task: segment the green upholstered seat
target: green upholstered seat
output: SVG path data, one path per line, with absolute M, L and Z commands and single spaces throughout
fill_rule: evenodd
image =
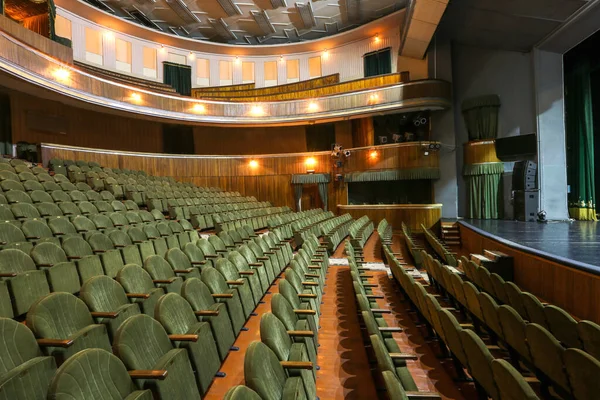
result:
M 127 264 L 117 274 L 116 279 L 121 285 L 132 303 L 137 303 L 140 307 L 142 312 L 147 315 L 154 316 L 154 311 L 155 305 L 158 300 L 164 293 L 163 288 L 156 288 L 150 275 L 143 269 L 139 266 L 134 264 Z
M 72 342 L 64 347 L 47 347 L 45 350 L 48 355 L 54 356 L 59 364 L 79 351 L 88 348 L 99 348 L 110 351 L 110 342 L 105 325 L 95 323 L 89 310 L 83 301 L 71 294 L 62 292 L 54 292 L 40 299 L 33 304 L 27 314 L 27 324 L 38 338 L 49 339 L 67 340 Z
M 0 279 L 3 283 L 4 293 L 5 298 L 7 293 L 12 301 L 12 309 L 15 316 L 21 315 L 27 312 L 32 304 L 41 297 L 50 293 L 50 289 L 45 272 L 37 269 L 32 259 L 21 250 L 13 249 L 0 250 L 0 273 L 4 275 Z M 6 310 L 4 314 L 12 314 L 8 311 L 9 305 L 5 305 Z
M 577 329 L 578 322 L 569 314 L 561 308 L 553 305 L 548 305 L 543 308 L 550 332 L 567 348 L 582 348 L 582 344 Z
M 491 361 L 492 373 L 498 389 L 499 398 L 503 400 L 539 400 L 539 398 L 529 384 L 525 380 L 521 374 L 508 362 L 502 359 L 496 359 Z
M 253 252 L 255 256 L 258 261 L 263 261 L 270 267 L 268 271 L 269 272 L 271 283 L 279 275 L 282 269 L 280 265 L 276 254 L 270 251 L 265 252 L 261 246 L 253 240 L 247 243 L 248 248 Z
M 265 287 L 267 279 L 266 272 L 263 264 L 254 263 L 256 265 L 250 265 L 246 259 L 237 251 L 231 251 L 227 256 L 227 260 L 229 260 L 231 264 L 235 266 L 239 273 L 248 274 L 243 276 L 248 280 L 253 296 L 255 306 L 258 303 L 263 296 L 267 289 Z M 250 272 L 254 272 L 251 275 Z
M 50 382 L 56 371 L 56 363 L 52 357 L 43 356 L 33 334 L 26 326 L 8 318 L 0 318 L 0 352 L 1 356 L 0 369 L 0 400 L 45 400 Z
M 287 262 L 284 255 L 284 251 L 279 247 L 274 247 L 270 245 L 264 237 L 260 236 L 254 239 L 254 242 L 258 244 L 261 248 L 263 250 L 264 254 L 268 254 L 272 253 L 277 259 L 277 265 L 279 265 L 279 271 L 283 271 L 283 269 L 287 266 L 288 260 Z
M 242 385 L 238 385 L 233 387 L 227 391 L 223 400 L 262 400 L 260 396 L 255 392 L 251 389 L 246 386 Z
M 298 377 L 289 377 L 272 350 L 262 342 L 256 341 L 249 345 L 245 355 L 244 364 L 244 377 L 246 386 L 253 390 L 264 400 L 293 400 L 308 399 L 302 378 Z
M 484 321 L 483 313 L 481 307 L 479 300 L 479 291 L 472 282 L 464 281 L 463 284 L 463 289 L 467 303 L 467 307 L 469 312 L 472 316 L 480 321 Z
M 187 350 L 174 347 L 166 331 L 158 321 L 144 314 L 140 314 L 127 319 L 118 330 L 114 340 L 113 347 L 114 352 L 123 362 L 128 370 L 167 370 L 167 377 L 163 380 L 144 380 L 137 383 L 139 387 L 152 390 L 156 398 L 163 400 L 175 399 L 180 400 L 201 398 Z
M 571 348 L 564 351 L 564 358 L 565 368 L 574 398 L 578 400 L 590 400 L 597 399 L 600 392 L 600 381 L 598 378 L 600 375 L 600 361 L 580 349 Z
M 173 293 L 169 293 L 158 300 L 155 310 L 155 317 L 165 329 L 168 334 L 183 335 L 187 334 L 192 335 L 198 335 L 198 340 L 194 342 L 183 341 L 183 342 L 176 341 L 175 346 L 186 349 L 196 376 L 197 383 L 201 394 L 205 393 L 219 369 L 221 362 L 209 322 L 199 322 L 190 304 L 184 298 L 177 294 Z
M 539 324 L 531 323 L 526 326 L 526 333 L 527 341 L 535 367 L 551 380 L 555 389 L 566 393 L 570 393 L 568 379 L 564 369 L 564 361 L 563 357 L 564 349 L 558 340 L 547 330 Z
M 79 292 L 81 284 L 79 275 L 75 264 L 67 259 L 65 252 L 57 244 L 49 242 L 44 242 L 35 246 L 31 251 L 31 257 L 40 270 L 45 271 L 51 291 L 56 292 L 65 292 L 73 294 Z M 24 257 L 20 254 L 18 257 L 26 262 L 28 257 Z
M 313 310 L 319 310 L 322 297 L 322 291 L 320 287 L 312 283 L 308 280 L 303 279 L 292 269 L 290 268 L 285 271 L 285 278 L 294 288 L 298 294 L 306 294 L 313 295 L 313 298 L 309 298 L 308 302 Z
M 442 309 L 439 314 L 440 320 L 445 337 L 445 342 L 451 352 L 462 365 L 466 367 L 468 365 L 467 361 L 467 357 L 461 340 L 460 333 L 463 330 L 460 326 L 454 315 L 453 316 L 449 310 Z
M 209 323 L 214 337 L 221 360 L 224 360 L 234 342 L 238 332 L 242 327 L 244 322 L 243 318 L 236 322 L 236 328 L 235 333 L 226 304 L 215 302 L 208 287 L 199 279 L 195 278 L 190 278 L 183 283 L 182 290 L 182 297 L 186 299 L 196 313 L 196 317 L 198 321 Z
M 33 202 L 28 194 L 24 191 L 18 190 L 11 190 L 4 192 L 4 194 L 5 198 L 6 197 L 8 204 L 21 203 L 27 203 L 32 204 Z
M 272 313 L 281 321 L 287 330 L 308 331 L 317 332 L 306 319 L 300 319 L 299 316 L 307 310 L 303 309 L 294 309 L 290 303 L 279 293 L 272 294 L 271 305 Z M 310 360 L 315 360 L 316 358 L 318 344 L 316 336 L 311 337 L 293 337 L 294 342 L 304 343 Z
M 114 247 L 113 243 L 107 235 L 103 233 L 98 232 L 93 234 L 89 237 L 88 242 L 94 254 L 98 255 L 100 259 L 106 275 L 112 278 L 116 277 L 118 273 L 125 265 L 120 251 Z
M 200 269 L 193 265 L 188 257 L 181 249 L 177 248 L 173 248 L 168 250 L 165 257 L 166 260 L 170 265 L 174 271 L 188 271 L 186 272 L 176 272 L 177 276 L 182 276 L 185 280 L 193 277 L 200 278 Z
M 397 360 L 392 359 L 387 348 L 383 343 L 378 335 L 370 335 L 369 337 L 377 362 L 380 371 L 389 371 L 393 373 L 397 376 L 405 390 L 414 391 L 418 390 L 413 378 L 406 364 L 406 361 L 401 359 Z
M 594 322 L 586 320 L 583 320 L 578 323 L 577 327 L 577 331 L 582 344 L 585 351 L 597 359 L 600 359 L 600 326 Z
M 528 292 L 522 292 L 521 297 L 523 304 L 527 314 L 527 320 L 532 323 L 538 324 L 546 329 L 549 329 L 544 310 L 544 306 L 539 300 L 539 299 L 532 294 Z
M 257 303 L 253 296 L 251 285 L 251 279 L 256 275 L 255 271 L 246 271 L 247 273 L 251 273 L 254 275 L 241 275 L 236 267 L 228 260 L 223 258 L 217 260 L 215 268 L 224 278 L 229 286 L 238 292 L 241 303 L 244 310 L 244 315 L 248 318 L 254 310 Z
M 122 286 L 115 280 L 107 276 L 98 276 L 88 279 L 81 287 L 80 297 L 86 304 L 91 311 L 95 312 L 112 313 L 113 315 L 98 319 L 97 322 L 106 324 L 110 339 L 112 339 L 121 323 L 131 316 L 140 314 L 140 309 L 137 304 L 130 303 Z
M 72 260 L 76 263 L 81 282 L 83 283 L 88 279 L 95 276 L 104 275 L 104 270 L 100 258 L 95 254 L 87 241 L 80 237 L 70 237 L 63 240 L 62 247 L 66 255 L 68 260 Z
M 465 329 L 460 332 L 460 337 L 467 359 L 468 369 L 470 374 L 493 399 L 499 398 L 497 385 L 491 367 L 491 362 L 494 358 L 480 337 L 470 329 Z
M 289 302 L 293 309 L 301 309 L 312 310 L 310 302 L 303 302 L 294 288 L 286 279 L 280 279 L 278 285 L 279 289 L 279 293 Z M 318 342 L 318 313 L 315 313 L 315 315 L 306 314 L 302 314 L 298 315 L 299 319 L 306 320 L 310 329 L 315 333 L 314 339 L 317 344 Z
M 21 226 L 22 231 L 25 236 L 26 240 L 36 243 L 47 242 L 51 242 L 55 244 L 60 245 L 60 240 L 53 236 L 52 232 L 48 226 L 45 222 L 41 220 L 33 220 L 25 220 Z
M 155 284 L 158 287 L 164 288 L 167 293 L 181 293 L 181 286 L 184 280 L 180 277 L 177 277 L 174 271 L 168 263 L 162 257 L 155 255 L 147 258 L 144 262 L 144 268 L 152 278 Z
M 526 323 L 516 311 L 513 307 L 503 305 L 498 308 L 498 316 L 504 335 L 503 340 L 525 360 L 531 363 L 532 360 L 530 351 L 526 341 L 526 331 L 525 333 Z
M 504 336 L 498 315 L 498 306 L 496 302 L 492 297 L 492 296 L 485 292 L 481 292 L 478 294 L 480 306 L 482 311 L 484 320 L 486 324 L 493 332 L 493 333 L 499 337 L 504 337 Z
M 382 375 L 388 398 L 392 400 L 407 400 L 409 399 L 403 386 L 397 375 L 394 372 L 386 370 L 387 371 L 382 371 Z
M 214 247 L 209 241 L 208 239 L 202 238 L 196 242 L 196 246 L 201 250 L 205 258 L 213 263 L 213 267 L 214 266 L 214 262 L 217 258 L 221 257 Z
M 72 216 L 81 215 L 81 211 L 77 205 L 71 201 L 70 197 L 68 200 L 63 202 L 56 202 L 57 205 L 65 216 Z M 61 193 L 68 197 L 65 192 L 59 191 L 54 191 L 53 194 L 56 193 L 56 194 Z
M 243 326 L 247 318 L 244 311 L 238 291 L 229 287 L 226 282 L 226 280 L 220 272 L 214 268 L 210 267 L 205 267 L 202 271 L 201 276 L 201 280 L 209 289 L 213 298 L 215 298 L 217 302 L 226 304 L 229 315 L 231 319 L 232 325 L 234 332 L 239 332 Z
M 204 255 L 201 250 L 197 247 L 195 243 L 188 243 L 182 249 L 192 265 L 193 266 L 201 270 L 204 266 L 209 265 L 213 265 L 205 259 Z
M 280 320 L 269 311 L 261 316 L 260 327 L 260 335 L 262 343 L 266 344 L 275 354 L 280 361 L 300 361 L 304 362 L 309 361 L 316 365 L 316 360 L 309 359 L 309 355 L 304 343 L 294 343 L 290 334 L 294 335 L 293 331 L 288 331 Z M 315 388 L 316 372 L 314 367 L 312 370 L 289 370 L 289 376 L 300 376 L 304 383 L 304 388 L 309 398 L 316 398 L 316 386 Z
M 521 295 L 522 292 L 519 287 L 512 282 L 508 281 L 504 285 L 504 289 L 506 293 L 508 301 L 507 304 L 514 308 L 523 319 L 527 318 L 527 313 Z
M 130 377 L 124 364 L 111 353 L 101 349 L 86 349 L 73 356 L 60 367 L 52 380 L 48 394 L 49 398 L 59 400 L 153 400 L 152 392 L 148 390 L 138 390 Z

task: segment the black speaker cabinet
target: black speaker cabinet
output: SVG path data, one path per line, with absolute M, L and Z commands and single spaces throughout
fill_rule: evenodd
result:
M 537 214 L 539 210 L 539 190 L 516 190 L 514 193 L 514 201 L 513 205 L 514 209 L 514 216 L 516 220 L 525 221 L 537 221 Z
M 513 173 L 512 186 L 512 190 L 532 190 L 536 189 L 537 185 L 537 166 L 535 162 L 531 161 L 519 161 L 514 164 Z

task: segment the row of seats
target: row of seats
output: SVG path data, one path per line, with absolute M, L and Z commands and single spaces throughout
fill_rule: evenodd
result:
M 378 224 L 377 228 L 377 232 L 379 236 L 380 240 L 382 244 L 391 245 L 392 241 L 393 233 L 392 225 L 389 224 L 387 220 L 384 217 Z
M 392 313 L 390 309 L 380 307 L 376 300 L 385 300 L 384 296 L 375 293 L 375 289 L 379 288 L 377 284 L 371 282 L 372 275 L 368 274 L 369 269 L 364 267 L 361 258 L 356 256 L 358 252 L 353 246 L 350 241 L 346 241 L 345 247 L 348 257 L 355 295 L 364 331 L 365 344 L 370 346 L 370 358 L 375 360 L 378 366 L 375 370 L 377 381 L 383 382 L 386 390 L 387 398 L 394 400 L 402 400 L 413 397 L 424 398 L 440 398 L 439 394 L 435 393 L 419 391 L 417 386 L 407 366 L 407 360 L 417 360 L 417 355 L 402 352 L 392 334 L 402 332 L 402 327 L 389 327 L 383 315 Z
M 349 226 L 352 224 L 353 220 L 350 214 L 346 214 L 324 221 L 320 226 L 323 233 L 324 241 L 330 254 L 334 252 L 335 250 L 349 233 Z
M 402 221 L 401 227 L 404 241 L 414 263 L 417 268 L 420 268 L 422 264 L 421 254 L 422 246 L 419 245 L 412 233 L 409 227 Z
M 456 254 L 451 251 L 432 231 L 421 224 L 421 227 L 424 233 L 426 240 L 429 244 L 434 250 L 442 259 L 446 264 L 456 268 L 456 264 L 457 266 Z
M 316 377 L 318 346 L 318 334 L 320 307 L 327 275 L 328 261 L 326 248 L 319 243 L 316 235 L 310 235 L 290 264 L 290 268 L 285 271 L 285 278 L 279 281 L 279 292 L 273 295 L 271 301 L 271 311 L 262 315 L 260 323 L 260 341 L 253 341 L 247 349 L 244 360 L 244 376 L 245 384 L 231 388 L 226 394 L 225 399 L 234 400 L 254 399 L 258 400 L 279 399 L 291 400 L 306 399 L 316 399 Z
M 287 241 L 279 239 L 275 231 L 261 236 L 247 232 L 223 232 L 219 235 L 186 244 L 185 249 L 169 249 L 166 259 L 154 254 L 146 258 L 142 265 L 128 264 L 119 269 L 115 280 L 108 276 L 101 275 L 90 278 L 82 286 L 79 299 L 67 292 L 52 293 L 35 302 L 27 315 L 27 323 L 50 358 L 44 357 L 44 369 L 32 368 L 29 360 L 17 357 L 7 385 L 0 385 L 0 392 L 6 389 L 7 396 L 1 398 L 29 399 L 44 398 L 43 387 L 49 387 L 51 396 L 58 390 L 78 399 L 98 398 L 93 388 L 100 380 L 111 387 L 118 378 L 122 398 L 145 398 L 150 392 L 158 399 L 197 398 L 206 391 L 228 351 L 236 351 L 231 345 L 270 284 L 292 258 L 292 252 Z M 37 383 L 35 396 L 21 387 L 28 379 Z M 101 365 L 114 365 L 116 378 L 102 370 L 89 370 Z M 298 252 L 294 264 L 302 262 L 303 252 Z M 83 381 L 76 384 L 69 376 L 81 376 Z M 316 237 L 306 247 L 319 245 Z M 29 353 L 39 357 L 42 352 L 37 350 Z M 123 372 L 128 370 L 130 378 L 125 380 Z M 131 384 L 131 376 L 138 382 Z M 235 242 L 244 244 L 226 245 Z M 55 372 L 56 365 L 61 367 Z
M 374 231 L 374 225 L 368 216 L 362 216 L 351 224 L 349 228 L 349 233 L 350 239 L 354 247 L 363 248 L 365 244 L 368 240 Z

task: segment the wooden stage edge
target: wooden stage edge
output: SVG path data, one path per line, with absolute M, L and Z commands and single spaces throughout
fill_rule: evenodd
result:
M 463 221 L 459 221 L 463 252 L 481 254 L 484 249 L 498 250 L 514 257 L 514 266 L 515 282 L 522 290 L 530 292 L 554 305 L 559 306 L 578 318 L 590 320 L 600 324 L 600 270 L 596 267 L 527 247 L 479 229 Z

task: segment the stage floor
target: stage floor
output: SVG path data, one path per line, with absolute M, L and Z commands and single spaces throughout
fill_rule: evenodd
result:
M 536 253 L 543 257 L 554 259 L 562 263 L 568 264 L 585 269 L 591 269 L 596 272 L 600 270 L 600 229 L 597 222 L 585 221 L 544 223 L 497 220 L 476 220 L 467 219 L 459 221 L 477 229 L 488 233 L 487 235 L 507 245 L 521 249 L 532 253 Z

